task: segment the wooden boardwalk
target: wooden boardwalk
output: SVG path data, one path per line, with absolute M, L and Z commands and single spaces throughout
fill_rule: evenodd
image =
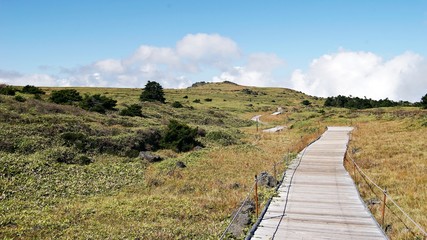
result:
M 343 166 L 343 160 L 352 127 L 329 127 L 319 140 L 310 145 L 303 151 L 301 161 L 296 160 L 287 170 L 285 179 L 280 187 L 278 196 L 274 197 L 251 239 L 383 239 L 387 239 L 383 232 L 362 201 L 352 179 Z

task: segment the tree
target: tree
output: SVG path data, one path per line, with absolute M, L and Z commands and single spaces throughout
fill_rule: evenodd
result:
M 82 98 L 77 90 L 73 89 L 62 89 L 64 90 L 52 91 L 50 98 L 51 101 L 58 104 L 71 104 L 74 102 L 78 102 L 82 100 Z
M 151 102 L 158 101 L 162 103 L 166 103 L 165 102 L 164 94 L 162 86 L 158 83 L 154 81 L 148 81 L 143 91 L 140 96 L 140 100 L 143 101 L 149 101 Z
M 427 109 L 427 94 L 425 95 L 421 98 L 421 106 L 425 109 Z
M 116 105 L 117 101 L 111 98 L 106 97 L 99 94 L 94 94 L 96 95 L 86 95 L 80 103 L 80 107 L 86 110 L 101 113 L 105 113 L 107 109 L 108 110 L 113 110 Z

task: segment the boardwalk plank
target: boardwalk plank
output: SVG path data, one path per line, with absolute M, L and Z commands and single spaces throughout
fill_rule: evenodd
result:
M 348 133 L 353 129 L 348 127 L 329 127 L 319 140 L 307 147 L 300 162 L 293 162 L 286 172 L 286 176 L 278 191 L 278 196 L 274 197 L 268 209 L 251 239 L 388 239 L 382 231 L 360 198 L 356 188 L 351 178 L 343 166 L 343 160 L 349 138 Z

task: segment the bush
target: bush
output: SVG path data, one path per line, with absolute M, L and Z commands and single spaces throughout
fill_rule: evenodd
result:
M 211 131 L 213 132 L 209 132 L 206 136 L 207 139 L 214 141 L 224 146 L 232 145 L 237 143 L 237 139 L 231 135 L 225 132 L 221 131 Z
M 86 135 L 82 133 L 78 132 L 65 132 L 60 135 L 60 138 L 64 141 L 64 145 L 67 146 L 73 146 L 79 150 L 82 151 L 86 151 L 89 145 L 89 142 Z
M 304 100 L 301 102 L 304 106 L 308 106 L 311 105 L 311 102 L 308 100 Z
M 14 96 L 17 90 L 17 89 L 11 86 L 3 84 L 1 84 L 0 87 L 0 94 L 5 95 L 7 95 Z
M 52 91 L 51 95 L 49 99 L 53 102 L 59 104 L 71 104 L 75 102 L 78 102 L 82 100 L 82 98 L 77 90 L 73 89 L 62 89 L 64 90 Z
M 26 87 L 25 85 L 21 91 L 22 93 L 33 94 L 45 94 L 45 92 L 41 89 L 37 87 L 30 85 L 26 85 Z
M 25 98 L 19 95 L 18 95 L 14 97 L 15 100 L 19 102 L 24 102 L 27 100 Z
M 119 114 L 123 116 L 129 116 L 133 117 L 137 116 L 142 117 L 142 107 L 137 104 L 132 104 L 126 108 L 121 110 Z
M 386 99 L 374 100 L 365 98 L 353 97 L 349 96 L 349 97 L 339 95 L 335 97 L 330 97 L 326 98 L 324 105 L 326 107 L 339 107 L 353 109 L 361 109 L 374 108 L 383 107 L 404 106 L 408 106 L 411 105 L 407 102 L 401 101 L 402 102 L 397 102 L 390 100 L 387 97 Z
M 203 99 L 207 102 L 212 102 L 212 99 L 211 98 L 210 98 Z
M 177 108 L 181 108 L 184 106 L 178 101 L 176 101 L 172 103 L 172 107 Z
M 188 99 L 188 96 L 186 95 L 182 98 L 187 99 Z
M 197 129 L 192 128 L 175 120 L 171 120 L 165 133 L 163 137 L 160 142 L 162 147 L 166 148 L 171 149 L 177 152 L 183 152 L 191 150 L 195 147 L 201 144 L 195 139 L 197 135 Z
M 427 109 L 427 94 L 425 95 L 421 98 L 421 106 L 425 109 Z
M 96 95 L 86 95 L 80 103 L 80 107 L 86 110 L 101 113 L 105 113 L 107 109 L 108 110 L 113 110 L 116 105 L 117 101 L 113 99 L 99 94 L 94 94 Z
M 151 128 L 153 129 L 141 130 L 137 131 L 136 136 L 136 140 L 133 145 L 132 148 L 139 151 L 152 151 L 156 150 L 160 148 L 160 143 L 162 138 L 161 131 L 158 129 Z
M 164 94 L 162 86 L 158 83 L 154 81 L 148 81 L 143 91 L 140 96 L 140 100 L 143 101 L 147 101 L 151 102 L 158 101 L 162 103 L 166 103 L 165 102 Z
M 73 164 L 86 165 L 91 163 L 92 161 L 90 158 L 84 155 L 80 154 L 78 154 L 71 149 L 62 147 L 53 150 L 49 153 L 47 157 L 52 161 L 59 162 L 57 163 Z
M 195 103 L 200 103 L 200 99 L 196 99 L 192 101 Z

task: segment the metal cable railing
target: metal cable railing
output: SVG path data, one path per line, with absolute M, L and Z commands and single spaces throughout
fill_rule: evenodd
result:
M 257 188 L 257 176 L 255 176 L 255 181 L 248 193 L 246 197 L 234 215 L 232 219 L 220 237 L 220 240 L 224 239 L 227 233 L 234 222 L 238 215 L 242 210 L 244 206 L 249 199 L 252 194 Z M 287 165 L 289 161 L 290 154 L 288 151 L 288 153 L 284 159 L 277 162 L 273 163 L 273 168 L 272 168 L 275 181 L 277 183 L 276 177 L 277 177 L 277 170 L 276 166 L 283 163 Z M 257 194 L 255 194 L 255 202 L 257 210 L 256 212 L 257 216 L 258 219 L 259 215 L 258 210 L 259 205 L 257 197 Z M 277 187 L 281 184 L 276 184 L 276 190 L 277 192 Z M 283 177 L 282 175 L 281 181 L 282 181 L 284 176 Z M 285 174 L 285 171 L 283 171 L 283 175 Z
M 427 233 L 414 219 L 409 216 L 409 214 L 404 211 L 387 192 L 386 189 L 381 188 L 378 184 L 373 181 L 360 167 L 355 161 L 352 156 L 351 156 L 349 151 L 347 151 L 347 159 L 348 159 L 352 162 L 354 167 L 368 184 L 368 182 L 370 183 L 375 187 L 382 192 L 384 196 L 384 200 L 382 200 L 383 203 L 382 218 L 384 218 L 384 208 L 386 205 L 388 209 L 391 210 L 390 206 L 389 206 L 385 203 L 388 201 L 392 203 L 418 230 L 424 237 L 425 238 L 427 238 Z M 410 229 L 401 218 L 400 218 L 392 211 L 391 211 L 408 229 Z M 384 226 L 384 219 L 382 219 L 382 223 Z M 372 192 L 374 190 L 370 187 Z

